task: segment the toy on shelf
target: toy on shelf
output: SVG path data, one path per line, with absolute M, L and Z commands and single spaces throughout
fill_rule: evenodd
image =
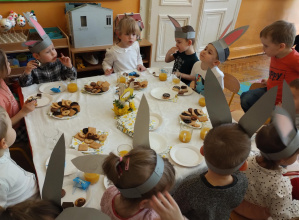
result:
M 82 69 L 86 68 L 83 63 L 83 61 L 80 57 L 76 57 L 75 60 L 75 64 L 76 62 L 77 69 Z
M 118 92 L 117 94 L 119 95 L 119 99 L 115 99 L 113 102 L 113 108 L 112 110 L 114 111 L 115 115 L 119 116 L 127 114 L 135 110 L 136 110 L 135 104 L 133 98 L 134 100 L 135 95 L 133 95 L 133 90 L 134 92 L 133 85 L 132 83 L 130 86 L 131 87 L 126 88 L 126 85 L 122 83 L 120 84 L 119 85 Z

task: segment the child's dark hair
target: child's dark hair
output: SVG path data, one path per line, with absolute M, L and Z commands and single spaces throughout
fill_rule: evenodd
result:
M 299 78 L 296 79 L 290 82 L 289 86 L 292 88 L 296 88 L 294 89 L 299 90 Z
M 121 163 L 119 157 L 112 153 L 106 158 L 103 164 L 103 170 L 108 179 L 112 181 L 115 186 L 123 189 L 136 187 L 142 184 L 150 177 L 154 170 L 156 165 L 157 158 L 155 151 L 151 149 L 135 148 L 122 158 Z M 157 185 L 153 187 L 150 191 L 142 195 L 142 198 L 133 199 L 129 199 L 123 198 L 124 199 L 132 204 L 136 204 L 145 199 L 148 199 L 160 192 L 168 190 L 173 186 L 175 179 L 175 171 L 173 167 L 168 160 L 169 159 L 162 158 L 164 161 L 164 171 L 162 176 L 160 180 Z M 127 162 L 129 158 L 129 169 L 125 171 L 125 165 Z M 117 170 L 121 169 L 123 173 L 121 175 Z
M 49 201 L 43 200 L 27 200 L 25 201 L 20 203 L 13 206 L 8 207 L 5 209 L 1 207 L 0 208 L 0 219 L 3 220 L 37 220 L 35 219 L 44 220 L 49 220 L 53 219 L 54 220 L 60 213 L 62 211 L 60 207 L 58 207 L 53 203 Z
M 125 17 L 121 19 L 117 25 L 115 29 L 115 33 L 116 31 L 117 35 L 126 34 L 136 34 L 137 36 L 137 40 L 140 35 L 140 29 L 137 22 L 135 21 L 133 17 L 129 16 L 123 16 Z
M 293 23 L 288 22 L 283 20 L 279 20 L 265 27 L 260 33 L 260 39 L 261 37 L 268 38 L 266 37 L 271 37 L 271 41 L 276 44 L 284 43 L 285 44 L 287 48 L 291 48 L 293 46 L 296 35 L 296 29 Z
M 182 32 L 186 33 L 190 32 L 194 32 L 194 30 L 192 26 L 188 25 L 182 27 Z M 192 45 L 194 45 L 195 41 L 195 39 L 193 38 L 191 39 L 185 39 L 187 40 L 191 40 L 192 41 Z
M 7 58 L 7 57 L 3 50 L 0 49 L 0 79 L 5 79 L 7 77 L 8 73 Z
M 37 32 L 32 32 L 34 33 L 30 33 L 27 38 L 27 41 L 34 40 L 38 41 L 42 41 L 43 40 Z M 28 48 L 31 53 L 33 53 L 31 49 L 33 47 L 29 46 Z
M 223 124 L 215 127 L 209 131 L 204 140 L 204 155 L 207 161 L 215 167 L 219 169 L 231 169 L 236 167 L 242 164 L 247 158 L 250 152 L 251 146 L 251 142 L 249 136 L 245 132 L 242 127 L 235 123 L 229 124 Z
M 274 153 L 279 152 L 287 147 L 282 143 L 282 142 L 276 130 L 276 129 L 272 123 L 262 127 L 258 132 L 255 139 L 257 148 L 261 151 L 265 153 Z M 277 161 L 271 160 L 268 159 L 261 155 L 257 157 L 257 161 L 262 163 L 264 164 L 264 168 L 274 170 L 279 168 Z

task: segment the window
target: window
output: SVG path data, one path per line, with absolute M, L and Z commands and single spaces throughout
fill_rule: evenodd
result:
M 107 15 L 106 18 L 106 24 L 107 26 L 111 26 L 111 15 Z
M 87 21 L 86 16 L 80 16 L 81 20 L 81 27 L 87 27 Z

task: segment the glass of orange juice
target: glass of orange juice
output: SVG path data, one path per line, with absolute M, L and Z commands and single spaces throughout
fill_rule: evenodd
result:
M 126 78 L 123 74 L 119 73 L 118 72 L 117 79 L 117 83 L 126 83 Z
M 162 68 L 161 70 L 160 68 L 159 79 L 161 81 L 166 81 L 168 76 L 168 71 L 166 69 Z
M 190 126 L 183 124 L 181 124 L 180 127 L 179 140 L 184 143 L 189 143 L 191 139 L 193 131 L 193 128 Z
M 205 137 L 209 131 L 211 129 L 208 127 L 203 127 L 201 130 L 200 135 L 200 137 L 203 141 L 205 138 Z
M 201 107 L 205 107 L 206 106 L 205 99 L 203 96 L 202 98 L 200 98 L 198 102 Z
M 89 182 L 91 183 L 89 184 L 94 184 L 98 182 L 100 175 L 95 173 L 84 173 L 84 179 Z
M 71 93 L 73 93 L 77 91 L 78 90 L 77 81 L 76 79 L 68 79 L 67 82 L 67 90 Z
M 175 73 L 175 71 L 172 75 L 172 83 L 175 84 L 179 84 L 181 80 L 179 76 L 178 78 Z
M 132 150 L 132 146 L 128 144 L 122 144 L 118 146 L 117 150 L 120 157 L 123 157 L 124 156 Z

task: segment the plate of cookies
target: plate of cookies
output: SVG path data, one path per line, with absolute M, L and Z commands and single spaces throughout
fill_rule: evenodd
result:
M 36 107 L 42 107 L 47 105 L 51 103 L 53 99 L 53 97 L 49 94 L 45 93 L 41 94 L 42 93 L 36 93 L 38 94 L 33 94 L 29 96 L 25 99 L 25 104 L 33 101 L 36 101 Z
M 196 109 L 190 108 L 186 111 L 184 111 L 179 115 L 180 123 L 183 123 L 197 129 L 201 129 L 202 125 L 202 123 L 208 121 L 208 118 L 201 109 Z
M 84 153 L 100 153 L 103 149 L 104 145 L 107 144 L 107 140 L 108 132 L 105 132 L 97 129 L 93 127 L 87 127 L 89 128 L 84 128 L 77 133 L 76 134 L 72 139 L 71 148 L 72 148 Z
M 63 185 L 62 193 L 61 204 L 66 203 L 72 203 L 74 204 L 70 206 L 81 207 L 85 207 L 88 203 L 91 197 L 91 191 L 89 186 L 86 190 L 84 190 L 80 188 L 75 188 L 74 190 L 74 186 L 73 184 Z
M 178 93 L 174 91 L 170 88 L 164 87 L 157 87 L 159 88 L 155 88 L 151 90 L 151 94 L 154 98 L 162 100 L 169 100 L 175 98 L 177 94 Z
M 189 86 L 183 85 L 176 85 L 172 87 L 172 90 L 177 92 L 179 94 L 177 95 L 184 96 L 190 95 L 194 92 L 193 91 Z
M 126 83 L 128 87 L 130 86 L 131 82 L 135 83 L 133 85 L 134 90 L 142 90 L 146 88 L 147 88 L 148 84 L 148 81 L 146 79 L 138 78 L 132 78 L 128 79 Z
M 85 92 L 89 94 L 96 95 L 101 95 L 109 91 L 110 87 L 110 84 L 106 81 L 91 81 L 84 85 L 83 92 Z
M 53 102 L 50 109 L 49 115 L 54 118 L 59 119 L 70 119 L 76 117 L 77 115 L 80 111 L 80 104 L 79 106 L 78 102 L 73 102 L 70 100 L 66 100 L 62 99 L 62 101 L 57 102 Z

